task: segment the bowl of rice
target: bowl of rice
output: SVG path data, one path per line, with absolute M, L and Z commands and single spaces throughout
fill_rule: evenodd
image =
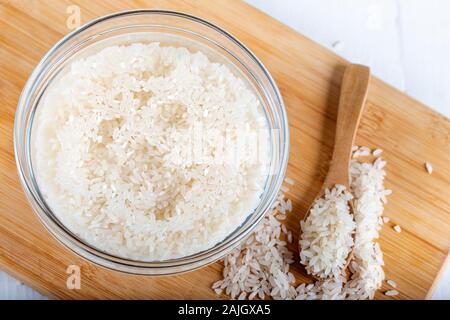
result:
M 14 135 L 15 156 L 20 179 L 31 206 L 49 232 L 64 245 L 85 259 L 107 268 L 135 274 L 154 275 L 174 274 L 199 268 L 222 258 L 248 236 L 272 206 L 283 181 L 289 153 L 289 133 L 286 114 L 280 92 L 268 71 L 249 49 L 228 33 L 213 24 L 193 16 L 177 12 L 157 10 L 133 10 L 105 16 L 92 21 L 64 37 L 41 60 L 29 78 L 21 94 L 15 116 Z

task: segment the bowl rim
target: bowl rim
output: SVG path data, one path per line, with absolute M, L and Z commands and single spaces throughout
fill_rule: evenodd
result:
M 247 235 L 251 233 L 272 206 L 283 182 L 289 157 L 290 137 L 287 116 L 283 100 L 277 85 L 268 70 L 252 51 L 230 33 L 208 21 L 190 14 L 171 10 L 149 9 L 133 9 L 108 14 L 89 21 L 66 35 L 50 48 L 35 67 L 28 79 L 20 95 L 14 119 L 14 150 L 16 165 L 19 175 L 19 179 L 34 213 L 38 216 L 40 221 L 53 237 L 74 253 L 89 261 L 108 269 L 134 274 L 149 275 L 168 275 L 191 271 L 203 267 L 220 259 L 236 247 Z M 240 227 L 231 233 L 222 241 L 212 247 L 200 252 L 184 257 L 161 261 L 141 261 L 124 258 L 101 251 L 78 237 L 68 230 L 63 224 L 49 216 L 46 211 L 51 208 L 43 208 L 33 192 L 25 174 L 18 144 L 22 134 L 19 125 L 22 114 L 30 108 L 29 98 L 39 81 L 39 77 L 45 69 L 46 64 L 59 48 L 84 31 L 102 22 L 122 17 L 147 14 L 174 16 L 178 18 L 186 19 L 203 25 L 221 34 L 236 45 L 255 62 L 267 79 L 277 101 L 275 103 L 279 115 L 282 132 L 284 139 L 282 148 L 283 152 L 279 160 L 279 169 L 270 198 L 265 207 L 252 223 L 244 228 Z M 27 135 L 31 136 L 31 126 L 27 120 Z M 31 165 L 28 169 L 33 172 Z

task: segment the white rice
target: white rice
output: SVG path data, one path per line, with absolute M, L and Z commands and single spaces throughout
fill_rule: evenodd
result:
M 350 281 L 345 285 L 346 299 L 373 299 L 375 292 L 381 285 L 385 277 L 382 266 L 384 265 L 382 252 L 380 246 L 375 241 L 379 236 L 379 231 L 382 225 L 380 219 L 382 215 L 387 198 L 391 191 L 384 188 L 384 180 L 385 174 L 384 167 L 386 163 L 380 156 L 372 163 L 361 163 L 355 160 L 352 161 L 350 166 L 351 184 L 351 190 L 354 196 L 355 221 L 357 226 L 355 237 L 355 245 L 353 253 L 353 259 L 349 265 L 349 269 L 352 274 Z
M 399 294 L 400 293 L 396 290 L 389 290 L 385 292 L 385 295 L 388 296 L 395 296 Z
M 425 167 L 426 171 L 430 174 L 432 174 L 433 170 L 433 167 L 431 163 L 427 162 L 425 162 Z
M 292 178 L 286 177 L 285 180 L 285 182 L 291 185 L 294 185 L 295 183 L 295 182 Z
M 332 278 L 327 280 L 317 281 L 315 283 L 307 285 L 303 284 L 299 285 L 296 289 L 297 295 L 294 300 L 341 300 L 345 299 L 345 291 L 343 290 L 344 280 L 346 280 L 341 277 L 337 279 Z
M 296 295 L 295 290 L 290 284 L 295 280 L 293 275 L 289 270 L 289 265 L 294 262 L 293 257 L 293 253 L 287 249 L 285 240 L 287 235 L 283 230 L 281 222 L 276 218 L 280 211 L 288 212 L 283 194 L 281 192 L 274 205 L 274 208 L 266 215 L 253 234 L 238 247 L 229 254 L 224 260 L 223 279 L 218 281 L 213 284 L 212 288 L 217 290 L 216 293 L 224 293 L 228 295 L 233 299 L 242 295 L 242 293 L 248 294 L 248 299 L 256 298 L 263 299 L 267 296 L 277 299 L 284 299 L 291 298 Z
M 336 185 L 332 190 L 326 189 L 323 197 L 316 199 L 312 207 L 306 220 L 301 222 L 300 258 L 300 262 L 305 266 L 308 273 L 320 278 L 339 278 L 345 265 L 350 252 L 353 246 L 353 239 L 352 235 L 355 229 L 355 224 L 348 202 L 353 197 L 343 185 Z
M 395 281 L 391 280 L 387 280 L 387 282 L 386 280 L 387 284 L 394 288 L 398 287 L 397 286 L 397 283 Z
M 386 163 L 381 158 L 377 158 L 373 163 L 361 163 L 353 159 L 350 165 L 351 187 L 351 191 L 354 197 L 354 217 L 356 224 L 355 243 L 353 251 L 353 257 L 350 263 L 349 268 L 351 275 L 351 279 L 347 282 L 341 277 L 325 281 L 316 283 L 316 288 L 311 289 L 317 299 L 348 299 L 352 300 L 373 299 L 376 290 L 380 287 L 385 276 L 382 267 L 384 265 L 382 252 L 378 243 L 374 242 L 378 237 L 381 226 L 382 219 L 380 219 L 386 202 L 386 196 L 392 192 L 384 188 L 384 178 L 385 174 L 384 167 Z M 313 295 L 310 291 L 309 295 Z
M 352 149 L 352 158 L 355 158 L 363 156 L 369 156 L 371 153 L 371 149 L 365 146 L 357 147 L 359 146 L 353 146 Z M 378 150 L 377 153 L 379 152 Z
M 373 156 L 377 157 L 381 156 L 381 155 L 383 151 L 382 149 L 375 149 L 372 153 Z
M 39 109 L 36 123 L 34 145 L 35 169 L 40 187 L 47 201 L 57 216 L 70 230 L 95 247 L 115 255 L 138 260 L 162 260 L 189 255 L 206 249 L 221 241 L 238 227 L 255 208 L 264 186 L 266 167 L 264 161 L 249 162 L 245 157 L 240 163 L 215 162 L 224 158 L 217 142 L 224 138 L 232 145 L 238 145 L 244 131 L 247 136 L 259 136 L 262 130 L 268 136 L 266 121 L 258 100 L 251 90 L 223 64 L 210 62 L 202 52 L 192 53 L 185 48 L 163 47 L 157 43 L 145 44 L 136 43 L 128 46 L 112 46 L 72 63 L 67 72 L 53 84 Z M 198 127 L 208 129 L 202 144 L 202 159 L 191 158 L 193 135 Z M 267 145 L 268 140 L 257 141 Z
M 248 299 L 271 297 L 277 299 L 322 300 L 341 299 L 373 299 L 375 293 L 380 287 L 384 279 L 383 264 L 383 257 L 379 244 L 374 241 L 379 237 L 378 232 L 383 221 L 381 217 L 387 197 L 392 191 L 384 189 L 385 161 L 378 157 L 373 163 L 363 163 L 353 160 L 350 167 L 351 181 L 351 191 L 354 196 L 356 230 L 353 257 L 350 263 L 349 269 L 352 275 L 349 281 L 340 276 L 308 284 L 303 283 L 294 288 L 295 280 L 292 274 L 286 273 L 292 260 L 292 253 L 286 249 L 284 243 L 280 238 L 282 228 L 280 222 L 274 219 L 283 204 L 275 203 L 275 210 L 270 212 L 264 219 L 263 223 L 247 242 L 224 259 L 225 267 L 223 271 L 224 279 L 217 282 L 212 286 L 222 288 L 216 292 L 228 294 L 233 291 L 232 297 L 237 297 L 242 291 L 251 293 Z M 384 294 L 392 296 L 399 293 L 395 290 L 390 290 Z M 239 270 L 250 270 L 241 273 L 237 276 Z M 281 256 L 285 259 L 276 258 Z
M 392 228 L 398 233 L 400 233 L 402 231 L 400 226 L 398 225 L 396 225 Z

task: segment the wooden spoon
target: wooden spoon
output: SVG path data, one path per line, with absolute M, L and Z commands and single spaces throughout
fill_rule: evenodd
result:
M 334 148 L 332 158 L 326 178 L 319 193 L 307 211 L 304 221 L 308 218 L 312 206 L 317 199 L 323 197 L 326 189 L 331 189 L 337 184 L 344 185 L 348 191 L 350 188 L 349 166 L 351 158 L 352 148 L 361 117 L 364 107 L 369 85 L 370 75 L 370 69 L 366 66 L 355 64 L 350 64 L 345 70 L 342 82 L 338 110 Z M 353 255 L 353 248 L 348 257 L 345 265 L 343 271 L 346 269 Z M 349 202 L 351 213 L 354 212 L 352 201 Z

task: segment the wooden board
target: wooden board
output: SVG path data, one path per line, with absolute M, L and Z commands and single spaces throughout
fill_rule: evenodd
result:
M 128 298 L 213 299 L 217 297 L 209 288 L 212 282 L 220 278 L 221 263 L 216 263 L 201 270 L 177 276 L 155 278 L 128 275 L 104 269 L 85 261 L 65 248 L 50 236 L 30 209 L 20 186 L 15 166 L 12 136 L 14 113 L 20 92 L 33 68 L 47 50 L 66 33 L 67 7 L 74 3 L 80 5 L 82 22 L 119 10 L 135 8 L 164 8 L 182 11 L 202 17 L 228 30 L 247 45 L 263 62 L 273 75 L 283 95 L 289 118 L 291 133 L 291 150 L 288 175 L 298 181 L 288 196 L 293 200 L 294 211 L 286 222 L 297 238 L 299 229 L 298 222 L 322 184 L 332 149 L 340 80 L 346 61 L 247 4 L 236 1 L 188 1 L 175 0 L 167 1 L 64 1 L 0 0 L 0 95 L 2 102 L 0 111 L 0 268 L 51 298 Z M 383 148 L 388 164 L 387 188 L 394 189 L 384 214 L 391 218 L 391 224 L 382 228 L 380 243 L 385 255 L 386 278 L 397 281 L 400 294 L 395 299 L 421 299 L 428 295 L 450 249 L 450 159 L 449 120 L 375 78 L 371 81 L 366 108 L 357 137 L 357 144 Z M 81 265 L 82 277 L 80 290 L 67 290 L 65 269 L 72 264 Z M 309 281 L 300 265 L 294 265 L 294 272 L 299 281 Z M 433 175 L 428 175 L 423 167 L 424 161 L 430 161 L 434 167 Z M 399 224 L 403 230 L 400 234 L 394 233 L 392 224 Z M 376 297 L 382 299 L 387 298 L 379 292 Z

